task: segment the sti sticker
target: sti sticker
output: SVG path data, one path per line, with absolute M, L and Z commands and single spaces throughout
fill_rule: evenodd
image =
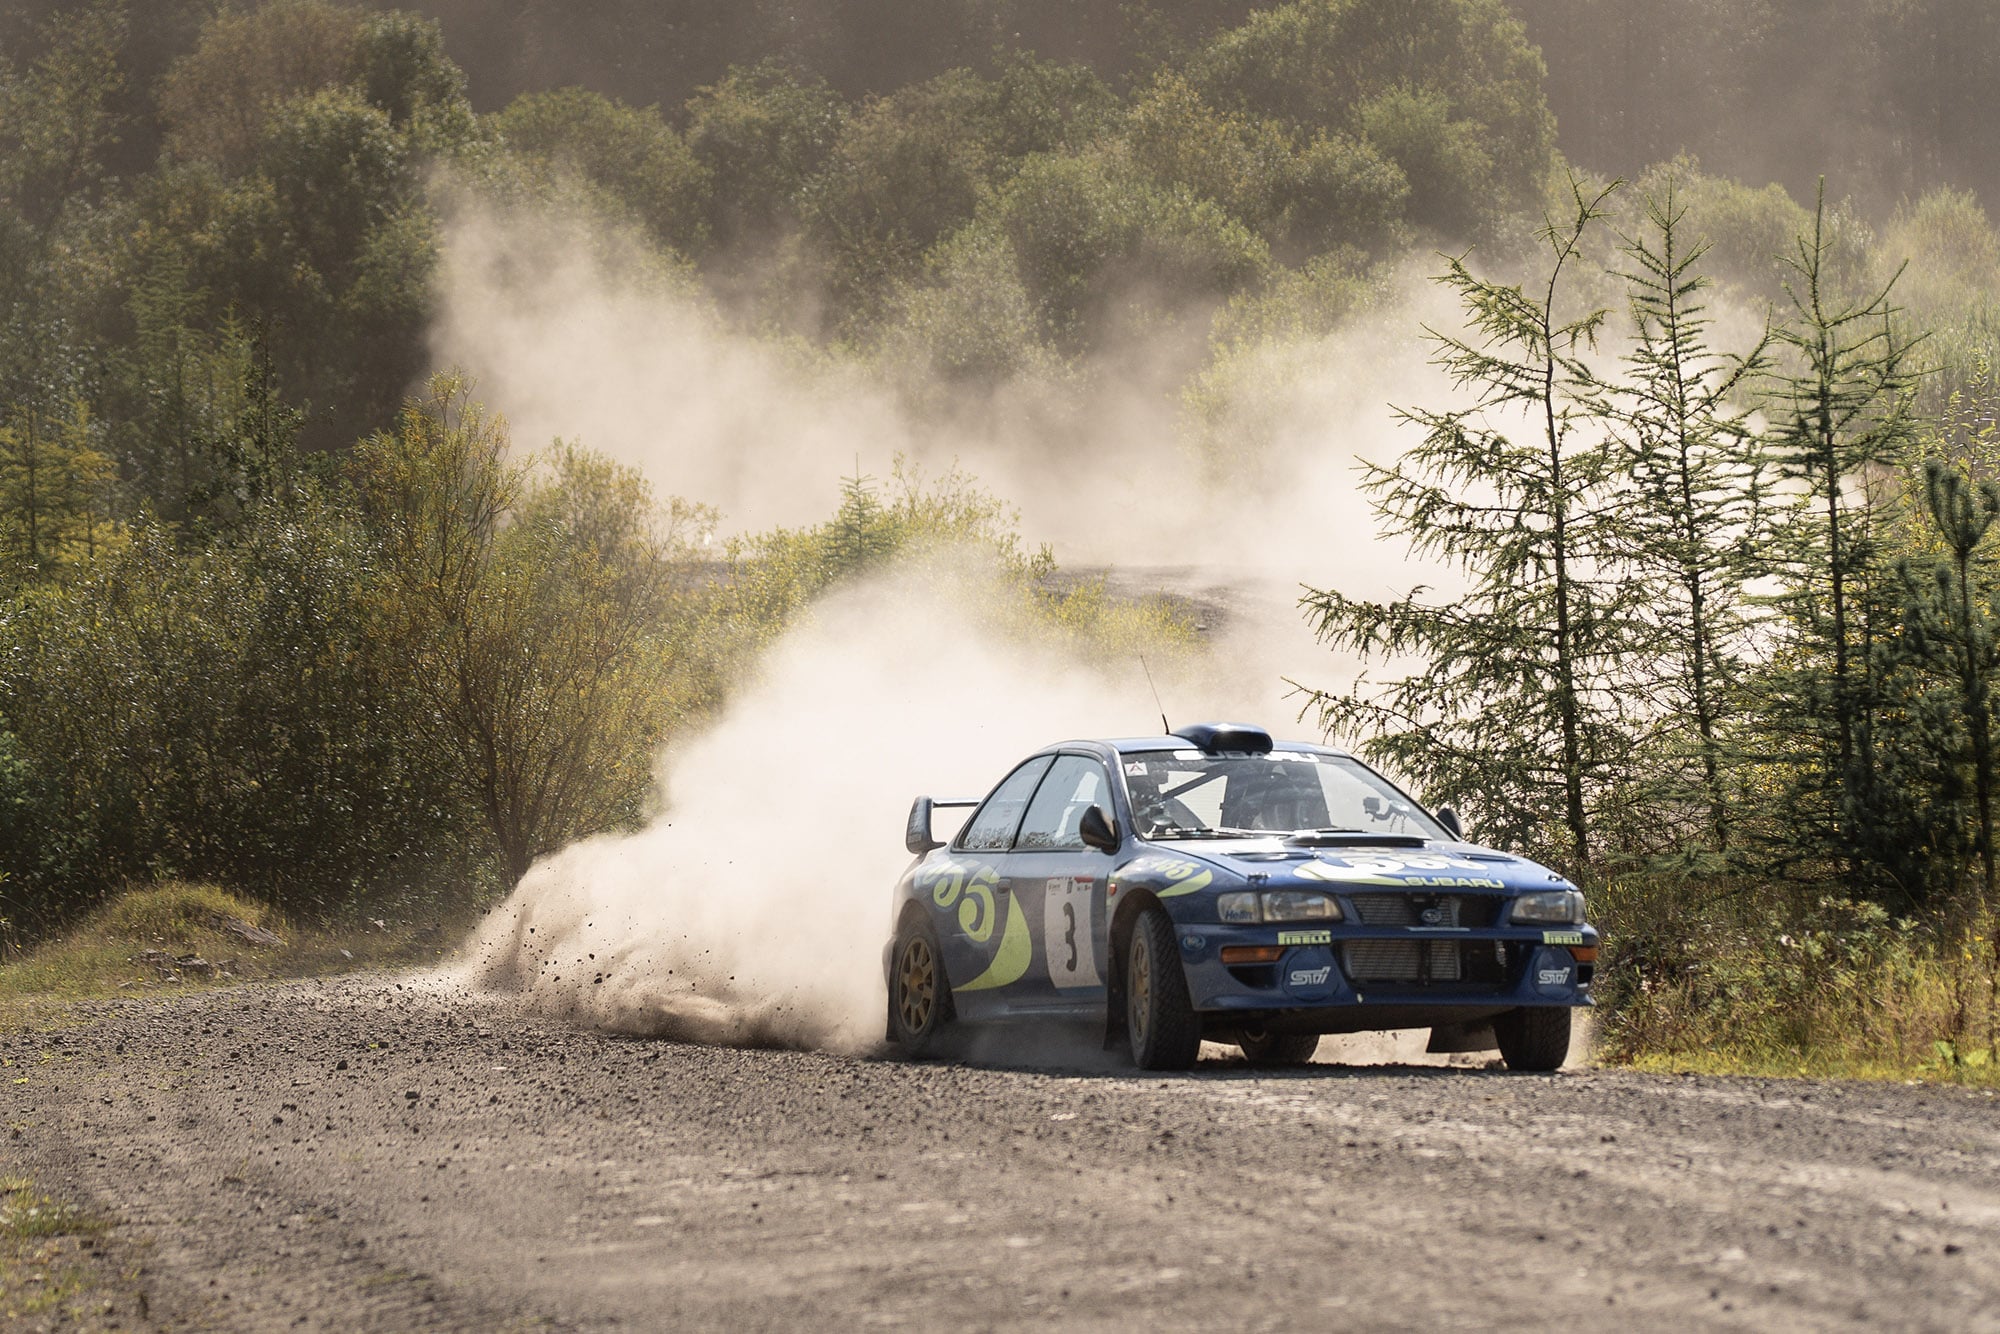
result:
M 1283 931 L 1278 934 L 1277 943 L 1282 946 L 1301 946 L 1322 945 L 1331 944 L 1331 932 L 1326 930 L 1313 930 L 1309 931 Z

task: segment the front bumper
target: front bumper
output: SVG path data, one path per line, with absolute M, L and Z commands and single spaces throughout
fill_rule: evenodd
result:
M 1368 926 L 1350 921 L 1322 926 L 1175 924 L 1194 1009 L 1208 1018 L 1264 1019 L 1283 1014 L 1293 1026 L 1330 1032 L 1472 1021 L 1518 1007 L 1590 1007 L 1598 933 L 1591 927 L 1500 926 L 1480 929 Z M 1275 964 L 1224 964 L 1221 953 L 1228 946 L 1275 946 L 1285 949 Z

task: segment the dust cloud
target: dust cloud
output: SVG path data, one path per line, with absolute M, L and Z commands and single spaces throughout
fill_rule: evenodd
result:
M 1450 383 L 1428 363 L 1420 326 L 1456 318 L 1449 302 L 1413 263 L 1376 310 L 1326 339 L 1265 347 L 1240 359 L 1241 394 L 1210 431 L 1257 461 L 1220 473 L 1190 446 L 1179 381 L 1159 368 L 1186 353 L 1179 345 L 1116 348 L 1075 384 L 1030 380 L 988 388 L 943 407 L 906 403 L 881 374 L 737 329 L 691 279 L 663 273 L 641 244 L 571 217 L 462 202 L 447 224 L 432 361 L 464 370 L 524 443 L 569 438 L 642 470 L 660 491 L 713 505 L 737 531 L 816 522 L 829 512 L 843 474 L 889 475 L 899 456 L 935 472 L 958 464 L 1019 513 L 1025 539 L 1050 545 L 1064 566 L 1142 566 L 1282 588 L 1291 602 L 1301 580 L 1363 593 L 1405 590 L 1412 579 L 1401 543 L 1374 543 L 1372 514 L 1359 486 L 1357 459 L 1391 462 L 1412 440 L 1389 405 L 1454 401 Z
M 1002 387 L 985 416 L 962 403 L 946 420 L 914 410 L 877 379 L 734 330 L 689 280 L 656 270 L 614 236 L 542 215 L 463 207 L 448 230 L 434 359 L 465 369 L 522 440 L 571 438 L 642 469 L 660 491 L 715 505 L 738 530 L 822 520 L 851 468 L 885 477 L 899 455 L 930 469 L 959 465 L 1017 510 L 1028 543 L 1049 542 L 1065 567 L 1103 568 L 1118 593 L 1182 592 L 1224 609 L 1193 671 L 1155 673 L 1173 719 L 1233 717 L 1307 737 L 1285 679 L 1326 678 L 1336 666 L 1314 642 L 1296 607 L 1301 581 L 1367 595 L 1439 578 L 1406 565 L 1400 543 L 1377 544 L 1354 458 L 1392 459 L 1409 438 L 1387 404 L 1437 401 L 1447 392 L 1417 337 L 1429 291 L 1413 281 L 1408 302 L 1321 342 L 1259 351 L 1240 369 L 1268 391 L 1245 397 L 1242 419 L 1209 424 L 1251 438 L 1260 466 L 1220 477 L 1174 440 L 1179 405 L 1146 373 L 1092 386 L 1088 411 L 1060 420 L 1022 409 L 1034 386 Z M 1064 736 L 1156 733 L 1159 709 L 1136 661 L 1064 661 L 981 614 L 1000 594 L 963 570 L 907 571 L 828 598 L 778 644 L 715 726 L 662 757 L 658 817 L 639 833 L 592 838 L 537 864 L 474 938 L 470 980 L 523 992 L 532 1007 L 612 1030 L 715 1042 L 865 1049 L 882 1039 L 886 1005 L 880 953 L 890 931 L 888 891 L 907 859 L 899 836 L 913 795 L 978 797 L 1021 755 Z
M 1076 734 L 1151 731 L 1143 683 L 1066 664 L 1029 646 L 999 640 L 979 608 L 1006 594 L 961 571 L 907 570 L 833 595 L 778 644 L 715 727 L 663 757 L 661 813 L 638 834 L 596 837 L 537 864 L 483 926 L 468 950 L 473 982 L 524 992 L 531 1006 L 616 1031 L 731 1043 L 862 1049 L 883 1038 L 886 1003 L 881 952 L 891 928 L 889 890 L 908 859 L 899 837 L 913 796 L 979 796 L 1009 764 L 1041 745 Z

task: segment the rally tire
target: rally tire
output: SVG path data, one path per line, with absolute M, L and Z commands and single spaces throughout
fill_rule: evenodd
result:
M 906 1057 L 917 1058 L 934 1052 L 954 1014 L 937 935 L 927 919 L 918 914 L 909 914 L 899 928 L 892 948 L 889 984 L 889 1036 Z
M 1281 1066 L 1301 1065 L 1310 1062 L 1320 1043 L 1320 1034 L 1273 1033 L 1255 1029 L 1240 1031 L 1236 1036 L 1237 1044 L 1248 1061 L 1258 1065 Z
M 1493 1028 L 1502 1057 L 1509 1070 L 1544 1072 L 1559 1070 L 1567 1059 L 1571 1040 L 1571 1010 L 1567 1008 L 1533 1008 L 1514 1010 L 1495 1018 Z
M 1193 1008 L 1171 921 L 1157 908 L 1143 911 L 1133 925 L 1128 946 L 1123 980 L 1126 1003 L 1126 1030 L 1132 1061 L 1143 1070 L 1184 1070 L 1194 1065 L 1201 1043 L 1200 1025 Z

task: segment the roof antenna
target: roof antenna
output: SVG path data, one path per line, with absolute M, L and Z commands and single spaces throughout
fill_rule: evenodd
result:
M 1166 711 L 1143 654 L 1138 656 L 1150 688 L 1154 696 L 1156 705 L 1160 710 L 1163 735 L 1172 736 L 1172 731 L 1167 719 Z

